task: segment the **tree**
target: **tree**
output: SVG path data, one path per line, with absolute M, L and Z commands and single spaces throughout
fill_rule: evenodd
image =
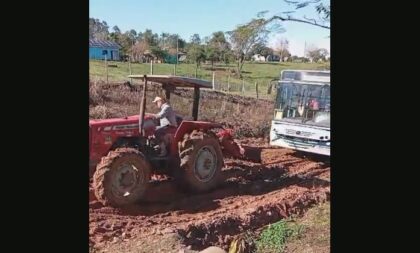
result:
M 280 61 L 284 61 L 285 56 L 286 57 L 290 57 L 290 52 L 288 51 L 289 45 L 289 41 L 285 38 L 280 38 L 276 41 L 275 48 L 276 52 L 280 55 Z
M 132 48 L 135 42 L 135 38 L 130 32 L 126 31 L 125 33 L 112 32 L 110 35 L 110 39 L 113 41 L 114 41 L 120 45 L 122 54 L 125 55 L 132 51 Z
M 267 18 L 267 23 L 277 20 L 284 21 L 288 21 L 299 22 L 321 27 L 326 29 L 330 29 L 329 23 L 330 21 L 330 7 L 329 0 L 309 0 L 311 1 L 303 0 L 282 0 L 290 5 L 294 6 L 294 10 L 282 12 L 285 15 L 276 15 L 268 19 Z M 315 10 L 321 16 L 318 18 L 309 18 L 304 15 L 304 17 L 296 18 L 288 14 L 297 12 L 295 11 L 309 6 L 314 6 Z M 266 13 L 266 11 L 260 13 Z
M 288 49 L 284 49 L 284 50 L 277 51 L 280 56 L 280 61 L 284 62 L 285 60 L 286 62 L 286 57 L 288 60 L 291 56 L 291 54 Z
M 199 34 L 195 34 L 193 35 L 192 35 L 190 39 L 190 43 L 199 45 L 200 43 L 201 45 L 201 40 Z
M 139 41 L 133 46 L 131 52 L 133 56 L 134 59 L 139 60 L 150 47 L 147 43 L 148 42 L 143 41 Z
M 213 50 L 215 55 L 218 56 L 213 60 L 218 61 L 222 61 L 220 60 L 226 61 L 226 55 L 230 49 L 230 45 L 228 41 L 226 39 L 225 34 L 221 31 L 217 31 L 219 32 L 214 32 L 211 37 L 210 39 L 209 37 L 206 44 Z
M 177 44 L 177 39 L 178 41 L 178 48 L 180 49 L 184 49 L 186 45 L 186 41 L 181 38 L 180 37 L 178 34 L 170 34 L 166 42 L 168 43 L 168 47 L 171 49 L 175 49 L 176 52 Z
M 256 54 L 259 54 L 267 58 L 268 55 L 273 54 L 273 49 L 270 48 L 265 45 L 266 44 L 260 43 L 258 43 L 254 45 L 247 56 L 250 58 L 251 57 Z
M 137 33 L 134 29 L 130 29 L 129 34 L 131 38 L 135 39 L 137 37 Z
M 235 30 L 227 32 L 229 36 L 237 62 L 237 76 L 242 77 L 241 73 L 245 61 L 245 57 L 255 44 L 261 43 L 265 44 L 267 40 L 268 35 L 271 31 L 266 28 L 266 23 L 264 19 L 260 18 L 258 19 L 253 19 L 248 23 L 244 25 L 239 25 Z
M 121 34 L 121 32 L 118 26 L 114 26 L 113 29 L 114 33 L 119 34 Z
M 321 60 L 326 61 L 326 59 L 329 53 L 328 54 L 328 50 L 321 48 L 313 48 L 309 50 L 308 51 L 308 56 L 313 59 L 313 61 L 317 62 L 317 61 Z
M 143 38 L 142 39 L 151 46 L 154 46 L 158 44 L 158 34 L 153 34 L 153 33 L 151 29 L 146 29 L 144 33 L 142 35 Z
M 167 53 L 166 51 L 161 49 L 160 47 L 156 46 L 151 46 L 150 48 L 151 54 L 157 58 L 158 60 L 162 60 L 162 62 L 165 57 L 166 57 Z
M 272 48 L 265 46 L 260 50 L 260 54 L 266 58 L 269 56 L 267 55 L 272 55 L 274 52 Z
M 159 38 L 159 46 L 163 49 L 168 49 L 168 47 L 169 49 L 168 38 L 170 34 L 168 33 L 162 32 Z
M 205 36 L 203 39 L 203 43 L 205 44 L 209 44 L 210 40 L 210 36 Z
M 206 57 L 205 52 L 205 51 L 202 45 L 200 45 L 194 44 L 190 46 L 188 51 L 187 54 L 187 59 L 190 61 L 196 63 L 195 76 L 197 76 L 197 72 L 198 68 L 199 67 L 201 62 L 205 60 Z
M 235 60 L 235 55 L 232 50 L 228 49 L 230 50 L 225 51 L 224 55 L 223 56 L 223 61 L 225 64 L 229 64 L 230 62 L 234 62 Z
M 109 27 L 105 21 L 100 21 L 99 19 L 89 18 L 89 39 L 93 39 L 106 40 L 108 37 L 109 33 L 108 28 L 109 30 Z
M 218 60 L 219 58 L 218 52 L 217 48 L 214 47 L 210 45 L 207 45 L 205 48 L 205 55 L 207 60 L 211 61 L 211 66 L 213 70 L 214 64 L 214 62 Z

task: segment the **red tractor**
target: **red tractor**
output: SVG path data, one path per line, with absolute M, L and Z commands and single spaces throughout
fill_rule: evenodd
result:
M 130 78 L 142 79 L 144 82 L 139 115 L 122 118 L 95 120 L 90 120 L 89 127 L 90 174 L 93 178 L 93 184 L 96 197 L 102 204 L 117 207 L 134 203 L 141 199 L 147 188 L 152 174 L 164 174 L 175 178 L 181 185 L 198 192 L 207 191 L 215 188 L 221 180 L 221 170 L 224 164 L 223 154 L 241 158 L 244 150 L 233 140 L 231 132 L 217 123 L 197 121 L 200 95 L 200 88 L 212 88 L 211 83 L 203 80 L 175 76 L 153 75 L 147 76 L 131 75 Z M 167 100 L 169 101 L 171 92 L 177 87 L 194 88 L 194 97 L 192 109 L 192 116 L 194 120 L 183 120 L 182 116 L 177 116 L 178 126 L 164 136 L 167 143 L 168 155 L 163 157 L 159 156 L 159 151 L 155 149 L 157 142 L 154 136 L 155 129 L 159 123 L 152 114 L 145 113 L 146 97 L 146 90 L 148 81 L 161 84 Z

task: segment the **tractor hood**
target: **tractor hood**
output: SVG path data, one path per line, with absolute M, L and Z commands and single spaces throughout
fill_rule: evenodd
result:
M 94 127 L 108 126 L 113 125 L 117 125 L 131 123 L 137 123 L 138 125 L 139 115 L 133 115 L 127 117 L 121 118 L 101 119 L 95 119 L 89 120 L 89 126 Z M 151 114 L 146 113 L 145 115 L 145 119 L 151 118 Z

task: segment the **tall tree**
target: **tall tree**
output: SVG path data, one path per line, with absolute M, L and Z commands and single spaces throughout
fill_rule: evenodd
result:
M 121 44 L 121 41 L 119 40 L 123 39 L 121 37 L 121 32 L 119 28 L 117 27 L 119 26 L 115 26 L 111 29 L 114 31 L 110 33 L 109 36 L 111 40 L 119 44 Z
M 285 56 L 286 57 L 290 57 L 290 52 L 288 51 L 289 45 L 289 41 L 285 38 L 280 38 L 276 41 L 275 45 L 275 49 L 276 51 L 280 56 L 280 61 L 284 61 Z
M 217 60 L 223 60 L 226 58 L 225 56 L 230 49 L 230 45 L 228 41 L 226 40 L 225 35 L 222 31 L 217 31 L 219 32 L 214 32 L 211 37 L 208 41 L 208 45 L 214 52 L 217 57 L 216 61 Z
M 162 60 L 162 62 L 165 57 L 166 57 L 167 53 L 166 51 L 161 49 L 161 48 L 157 46 L 154 46 L 150 47 L 151 54 L 157 58 L 158 60 Z
M 115 26 L 112 28 L 114 33 L 119 34 L 121 34 L 121 31 L 118 26 Z
M 177 40 L 178 42 L 178 47 L 180 49 L 184 49 L 186 45 L 186 41 L 181 38 L 178 34 L 170 34 L 167 41 L 169 45 L 169 48 L 174 49 L 176 49 L 177 47 Z
M 165 50 L 169 48 L 168 39 L 168 38 L 170 34 L 168 33 L 162 32 L 159 38 L 159 45 L 162 49 L 166 49 Z
M 143 38 L 142 39 L 151 46 L 154 46 L 158 44 L 158 34 L 153 34 L 152 30 L 147 28 L 143 34 Z
M 148 42 L 142 41 L 138 41 L 132 48 L 131 52 L 132 50 L 133 59 L 139 61 L 146 51 L 150 49 L 150 46 L 146 43 Z
M 104 21 L 100 21 L 99 19 L 89 18 L 89 38 L 92 39 L 96 39 L 105 40 L 108 38 L 109 32 L 108 30 L 109 28 L 108 24 Z
M 318 48 L 314 47 L 308 50 L 308 56 L 313 59 L 312 60 L 316 62 L 320 60 L 326 61 L 326 59 L 329 53 L 328 54 L 328 50 L 322 48 Z
M 247 56 L 247 58 L 251 58 L 253 55 L 258 54 L 259 54 L 265 57 L 265 59 L 268 55 L 273 54 L 273 49 L 272 49 L 268 47 L 263 43 L 258 43 L 254 45 L 250 51 Z
M 202 45 L 201 45 L 194 44 L 190 46 L 188 51 L 187 54 L 187 59 L 192 62 L 196 64 L 195 72 L 195 76 L 197 76 L 198 67 L 199 67 L 201 62 L 205 60 L 206 57 L 204 49 Z
M 195 44 L 199 44 L 197 45 L 201 44 L 201 39 L 199 35 L 200 34 L 193 34 L 190 39 L 190 43 Z
M 244 25 L 237 26 L 235 30 L 227 32 L 229 36 L 236 58 L 237 62 L 237 76 L 242 77 L 241 73 L 243 66 L 245 62 L 245 57 L 255 44 L 261 43 L 265 44 L 267 41 L 267 37 L 271 30 L 267 29 L 265 20 L 261 18 L 255 19 Z
M 219 54 L 217 48 L 211 45 L 206 45 L 205 48 L 205 53 L 206 59 L 210 61 L 212 69 L 213 69 L 215 60 L 216 61 L 219 60 Z

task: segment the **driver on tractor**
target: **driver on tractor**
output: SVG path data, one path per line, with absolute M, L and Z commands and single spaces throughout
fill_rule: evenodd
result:
M 176 129 L 177 125 L 176 119 L 176 115 L 172 108 L 166 100 L 165 98 L 158 97 L 154 97 L 156 98 L 151 102 L 155 103 L 160 110 L 161 111 L 153 116 L 157 119 L 160 119 L 160 126 L 157 127 L 155 132 L 155 136 L 156 138 L 159 142 L 160 152 L 159 156 L 165 156 L 167 155 L 167 151 L 166 144 L 164 138 L 163 138 L 168 131 L 172 128 Z

